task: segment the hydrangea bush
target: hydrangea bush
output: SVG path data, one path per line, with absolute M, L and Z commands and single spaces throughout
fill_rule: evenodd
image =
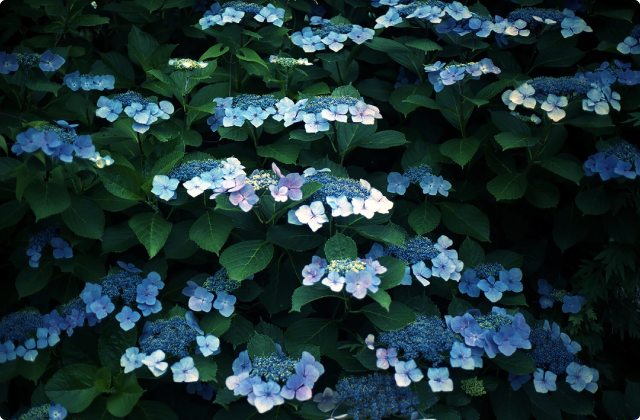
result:
M 640 210 L 640 5 L 620 0 L 521 0 L 490 2 L 387 0 L 261 0 L 256 2 L 192 0 L 6 0 L 0 4 L 0 228 L 4 281 L 0 322 L 0 418 L 23 420 L 331 419 L 548 420 L 599 418 L 633 419 L 640 416 L 640 372 L 636 367 L 640 330 L 639 244 Z

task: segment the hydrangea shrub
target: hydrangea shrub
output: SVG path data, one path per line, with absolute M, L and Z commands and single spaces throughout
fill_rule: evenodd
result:
M 524 0 L 485 2 L 390 0 L 273 1 L 143 0 L 5 0 L 0 6 L 0 184 L 0 229 L 4 274 L 0 328 L 0 417 L 19 420 L 84 419 L 380 419 L 497 420 L 616 418 L 640 417 L 640 378 L 635 355 L 640 335 L 639 241 L 640 229 L 640 30 L 637 5 L 630 1 Z

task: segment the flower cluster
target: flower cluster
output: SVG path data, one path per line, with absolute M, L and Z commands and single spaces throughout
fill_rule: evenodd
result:
M 17 420 L 64 420 L 67 416 L 68 412 L 63 406 L 59 404 L 55 404 L 51 403 L 36 407 L 32 407 L 26 412 L 17 418 Z
M 579 74 L 578 77 L 539 77 L 531 80 L 521 85 L 515 90 L 507 90 L 502 95 L 502 102 L 512 111 L 519 105 L 535 110 L 537 103 L 541 104 L 541 109 L 547 112 L 548 117 L 555 122 L 559 121 L 567 115 L 564 109 L 572 98 L 583 97 L 582 104 L 583 111 L 594 112 L 600 115 L 609 114 L 609 105 L 619 112 L 620 108 L 620 95 L 608 86 L 600 86 L 596 83 L 592 83 L 583 75 Z
M 467 7 L 456 1 L 449 3 L 436 0 L 421 1 L 391 0 L 378 3 L 391 6 L 386 14 L 377 18 L 375 29 L 386 28 L 397 25 L 404 19 L 414 19 L 421 20 L 427 23 L 437 24 L 435 30 L 440 34 L 452 32 L 461 36 L 472 33 L 481 38 L 486 38 L 494 31 L 499 47 L 507 43 L 505 35 L 526 37 L 543 25 L 555 26 L 559 24 L 562 36 L 566 38 L 585 32 L 593 32 L 590 27 L 570 9 L 566 9 L 562 12 L 553 9 L 523 8 L 510 13 L 506 18 L 485 16 L 472 12 Z M 442 21 L 446 15 L 451 19 Z
M 404 195 L 410 183 L 418 185 L 422 188 L 423 194 L 434 196 L 438 194 L 447 197 L 452 184 L 447 181 L 441 176 L 437 176 L 433 174 L 431 169 L 428 165 L 424 164 L 423 165 L 407 168 L 403 174 L 396 172 L 392 172 L 388 175 L 387 180 L 388 184 L 387 191 L 391 193 L 396 193 L 400 195 Z
M 542 294 L 539 301 L 542 309 L 553 307 L 553 304 L 556 300 L 562 303 L 562 311 L 565 313 L 579 313 L 586 298 L 582 295 L 578 295 L 572 296 L 568 295 L 566 291 L 559 289 L 554 289 L 545 279 L 538 279 L 538 293 Z
M 281 8 L 277 8 L 271 3 L 264 6 L 258 4 L 241 1 L 230 1 L 221 6 L 218 2 L 214 3 L 199 21 L 203 30 L 212 27 L 216 25 L 223 26 L 228 23 L 240 23 L 245 15 L 252 16 L 259 23 L 267 22 L 279 27 L 283 25 L 285 10 Z
M 161 101 L 157 104 L 148 98 L 144 98 L 138 93 L 130 91 L 125 93 L 119 94 L 110 99 L 104 96 L 99 97 L 97 104 L 96 116 L 107 120 L 113 122 L 118 119 L 123 110 L 127 116 L 134 119 L 132 129 L 140 134 L 149 131 L 150 125 L 161 119 L 167 120 L 174 111 L 174 107 L 169 101 Z
M 109 156 L 102 157 L 96 150 L 90 135 L 77 135 L 75 128 L 79 124 L 70 124 L 63 120 L 58 120 L 55 124 L 45 124 L 35 128 L 32 127 L 16 136 L 16 141 L 12 146 L 11 151 L 17 155 L 24 153 L 31 153 L 41 150 L 48 156 L 55 160 L 60 160 L 68 163 L 73 161 L 74 152 L 77 157 L 90 160 L 96 163 L 102 162 L 102 166 L 113 164 L 113 159 Z
M 79 71 L 67 74 L 64 77 L 62 85 L 67 87 L 73 91 L 78 91 L 80 88 L 85 91 L 97 90 L 102 91 L 106 89 L 114 89 L 115 77 L 112 75 L 94 75 L 90 73 L 81 75 Z
M 439 277 L 445 280 L 451 280 L 460 281 L 460 274 L 464 266 L 462 261 L 458 259 L 458 252 L 449 248 L 453 245 L 453 241 L 443 234 L 436 243 L 425 237 L 419 236 L 406 240 L 402 246 L 392 245 L 385 249 L 379 244 L 375 243 L 366 257 L 372 259 L 387 255 L 393 256 L 408 264 L 405 270 L 405 275 L 401 285 L 411 285 L 412 281 L 411 272 L 424 287 L 430 284 L 428 279 L 432 277 Z M 426 261 L 431 261 L 432 268 L 427 267 Z
M 348 414 L 355 419 L 360 420 L 369 419 L 376 420 L 397 415 L 411 416 L 420 402 L 417 394 L 410 387 L 399 387 L 393 377 L 377 372 L 367 376 L 349 376 L 340 380 L 337 385 L 338 401 L 348 406 Z
M 425 70 L 428 74 L 429 81 L 433 84 L 435 92 L 440 92 L 446 86 L 453 85 L 458 82 L 462 82 L 465 78 L 470 78 L 476 80 L 483 74 L 500 74 L 501 70 L 488 58 L 484 58 L 478 62 L 473 62 L 461 64 L 453 62 L 447 65 L 439 61 L 429 66 L 425 66 Z
M 588 160 L 584 162 L 583 167 L 586 176 L 592 176 L 598 173 L 604 182 L 605 181 L 614 178 L 623 177 L 629 179 L 635 179 L 640 173 L 640 149 L 623 140 L 616 144 L 608 147 L 593 155 L 589 156 Z
M 58 234 L 58 227 L 54 226 L 36 234 L 30 234 L 29 237 L 28 248 L 26 253 L 30 258 L 29 265 L 34 268 L 38 267 L 43 247 L 50 243 L 53 248 L 53 255 L 55 259 L 68 258 L 73 258 L 73 252 L 68 242 L 61 239 Z
M 245 183 L 246 175 L 244 168 L 239 160 L 233 157 L 222 160 L 214 159 L 205 154 L 201 160 L 188 160 L 175 167 L 166 175 L 156 175 L 153 180 L 151 192 L 163 200 L 168 201 L 177 198 L 177 188 L 181 183 L 191 197 L 196 197 L 208 190 L 212 190 L 213 194 L 208 198 L 213 199 L 224 193 L 231 193 L 230 200 L 234 205 L 239 205 L 242 210 L 249 211 L 259 198 L 253 193 L 253 186 Z
M 165 352 L 159 348 L 149 354 L 141 353 L 139 347 L 129 347 L 121 357 L 120 364 L 124 369 L 125 374 L 146 365 L 155 377 L 161 376 L 166 372 L 169 367 L 168 363 L 164 361 L 166 356 Z M 199 372 L 195 365 L 193 358 L 189 356 L 185 356 L 171 366 L 171 370 L 173 374 L 173 382 L 183 382 L 191 383 L 199 381 Z
M 208 64 L 207 62 L 202 62 L 190 59 L 183 58 L 181 59 L 171 59 L 168 61 L 168 65 L 178 70 L 182 70 L 199 69 L 206 68 Z
M 312 263 L 305 266 L 302 271 L 303 283 L 306 286 L 312 286 L 319 281 L 333 291 L 338 292 L 342 291 L 343 287 L 357 299 L 362 299 L 366 296 L 367 292 L 376 293 L 381 282 L 378 275 L 384 273 L 388 270 L 376 260 L 358 258 L 354 260 L 349 259 L 335 260 L 328 261 L 315 255 L 312 259 Z M 324 273 L 328 273 L 326 278 Z
M 254 357 L 252 361 L 247 351 L 241 352 L 232 365 L 233 375 L 226 378 L 226 387 L 233 391 L 235 396 L 247 396 L 247 401 L 261 413 L 267 412 L 275 406 L 283 404 L 285 399 L 290 400 L 306 401 L 312 398 L 312 390 L 314 385 L 325 370 L 323 365 L 319 362 L 307 351 L 303 351 L 300 359 L 296 361 L 286 356 L 282 351 L 280 345 L 276 344 L 277 352 L 265 357 Z
M 38 65 L 41 70 L 46 72 L 58 70 L 65 62 L 64 58 L 48 50 L 42 54 L 33 53 L 31 54 L 24 54 L 16 53 L 8 54 L 4 51 L 0 52 L 0 74 L 8 74 L 19 69 L 20 65 L 26 71 L 35 66 Z
M 319 16 L 312 16 L 309 27 L 304 28 L 298 32 L 294 32 L 291 36 L 292 43 L 302 48 L 305 52 L 309 53 L 323 50 L 327 47 L 334 52 L 339 52 L 344 46 L 344 42 L 350 39 L 357 44 L 361 44 L 368 40 L 373 38 L 374 30 L 369 28 L 364 28 L 359 25 L 353 25 L 343 19 L 338 20 L 334 19 L 332 20 L 324 19 Z
M 475 309 L 468 311 L 464 314 L 453 317 L 446 315 L 445 320 L 452 331 L 462 336 L 466 345 L 472 348 L 484 349 L 489 358 L 494 358 L 496 354 L 502 354 L 509 357 L 518 349 L 531 349 L 529 338 L 532 329 L 527 324 L 522 314 L 518 313 L 513 316 L 506 313 L 504 309 L 497 307 L 493 307 L 492 312 L 482 316 L 480 311 Z
M 310 63 L 307 58 L 293 59 L 295 58 L 276 56 L 278 55 L 271 55 L 269 58 L 269 62 L 275 64 L 288 68 L 300 66 L 310 66 L 314 63 Z
M 604 61 L 599 67 L 593 71 L 581 72 L 576 73 L 574 77 L 585 80 L 589 83 L 594 84 L 601 88 L 611 86 L 613 83 L 618 82 L 625 85 L 632 86 L 640 83 L 640 71 L 631 70 L 631 63 L 625 63 L 616 59 L 612 63 Z
M 460 292 L 471 297 L 479 297 L 481 290 L 487 299 L 493 303 L 497 302 L 502 298 L 503 292 L 508 291 L 517 293 L 523 291 L 522 278 L 522 271 L 518 268 L 513 268 L 507 271 L 501 264 L 480 264 L 475 267 L 464 272 L 458 287 Z
M 230 317 L 234 311 L 237 298 L 227 292 L 239 287 L 239 281 L 236 287 L 229 278 L 227 271 L 223 268 L 214 275 L 206 279 L 203 286 L 200 286 L 196 283 L 192 281 L 187 282 L 188 286 L 183 289 L 182 294 L 189 297 L 188 308 L 195 312 L 208 312 L 213 308 L 217 310 L 225 317 Z M 217 295 L 217 299 L 214 293 L 214 291 Z
M 243 94 L 236 97 L 218 98 L 213 99 L 217 104 L 212 116 L 206 121 L 214 132 L 221 126 L 228 127 L 242 127 L 247 120 L 255 127 L 259 127 L 270 116 L 277 121 L 284 121 L 284 126 L 287 127 L 295 123 L 304 122 L 306 132 L 313 133 L 329 131 L 331 122 L 347 122 L 350 114 L 352 123 L 361 123 L 367 125 L 372 125 L 376 119 L 382 118 L 378 108 L 372 105 L 367 105 L 362 98 L 360 100 L 347 96 L 319 96 L 302 99 L 296 102 L 286 97 L 278 101 L 271 95 L 261 95 Z
M 319 183 L 323 186 L 307 199 L 305 204 L 288 212 L 288 223 L 299 225 L 308 225 L 313 231 L 317 231 L 323 223 L 328 222 L 323 202 L 329 205 L 332 211 L 332 217 L 345 217 L 355 214 L 371 219 L 375 213 L 387 214 L 394 204 L 389 200 L 378 190 L 372 187 L 367 181 L 362 179 L 358 181 L 350 178 L 335 177 L 329 174 L 330 170 L 326 168 L 319 170 L 308 168 L 303 173 L 304 183 L 315 182 Z
M 176 315 L 165 319 L 159 319 L 155 321 L 146 323 L 142 334 L 139 338 L 140 351 L 146 355 L 152 355 L 159 350 L 167 354 L 180 357 L 184 357 L 188 356 L 191 343 L 196 342 L 197 337 L 205 334 L 199 326 L 196 318 L 193 312 L 189 311 L 183 316 Z
M 640 54 L 640 25 L 637 25 L 625 39 L 617 45 L 617 49 L 620 53 L 625 54 Z M 1 54 L 0 56 L 0 64 L 1 62 Z

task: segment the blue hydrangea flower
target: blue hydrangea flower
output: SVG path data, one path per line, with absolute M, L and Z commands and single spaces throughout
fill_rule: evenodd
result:
M 8 360 L 15 360 L 16 356 L 15 347 L 14 343 L 9 340 L 3 343 L 0 343 L 0 364 L 4 363 Z
M 376 366 L 380 369 L 386 370 L 391 366 L 395 366 L 399 361 L 397 355 L 397 348 L 392 347 L 388 349 L 381 348 L 377 349 L 375 354 L 376 356 Z
M 391 8 L 385 15 L 381 16 L 376 19 L 376 24 L 374 27 L 374 29 L 386 28 L 394 26 L 402 22 L 402 19 L 398 13 L 398 12 Z
M 194 382 L 198 381 L 199 377 L 199 372 L 194 364 L 193 358 L 189 357 L 185 357 L 170 367 L 173 373 L 173 378 L 174 382 Z
M 640 54 L 640 45 L 638 39 L 631 36 L 628 36 L 621 42 L 617 45 L 617 49 L 620 53 L 625 54 Z
M 501 299 L 502 293 L 508 289 L 508 286 L 500 280 L 496 281 L 493 276 L 489 276 L 487 279 L 483 279 L 478 282 L 477 287 L 484 292 L 485 296 L 492 302 L 494 303 Z
M 508 286 L 507 290 L 517 293 L 523 291 L 522 278 L 522 271 L 518 268 L 513 268 L 508 271 L 503 269 L 499 274 L 499 280 Z
M 137 293 L 136 298 L 136 302 L 141 304 L 150 305 L 154 305 L 156 301 L 156 297 L 159 292 L 157 287 L 148 281 L 143 281 L 141 284 L 137 285 L 136 291 Z
M 235 305 L 237 299 L 235 296 L 228 294 L 224 292 L 219 292 L 218 296 L 212 306 L 219 311 L 222 316 L 229 317 L 233 313 L 235 309 L 234 305 Z
M 281 390 L 279 385 L 273 381 L 263 382 L 253 386 L 253 392 L 254 396 L 253 403 L 259 413 L 264 413 L 272 409 L 274 406 L 283 404 L 284 400 L 280 393 Z
M 48 347 L 52 347 L 60 341 L 59 335 L 56 333 L 51 333 L 48 328 L 38 328 L 36 333 L 37 339 L 37 348 L 40 349 Z
M 564 38 L 567 38 L 580 33 L 584 31 L 591 32 L 586 28 L 588 28 L 585 21 L 578 17 L 573 16 L 565 18 L 561 23 L 561 33 Z
M 110 122 L 114 122 L 119 116 L 122 113 L 123 109 L 122 103 L 120 101 L 102 96 L 98 100 L 97 105 L 96 116 L 106 119 Z
M 460 292 L 468 295 L 471 297 L 479 297 L 481 290 L 477 287 L 477 283 L 481 280 L 476 277 L 475 271 L 471 269 L 467 269 L 462 275 L 458 287 Z
M 165 175 L 156 175 L 153 180 L 153 187 L 151 192 L 163 200 L 167 201 L 172 199 L 176 193 L 175 192 L 179 184 L 179 180 L 175 179 L 171 179 Z
M 511 356 L 522 344 L 522 338 L 512 326 L 505 325 L 493 336 L 493 340 L 498 346 L 500 352 L 506 356 Z
M 369 270 L 366 269 L 358 272 L 352 271 L 347 272 L 345 276 L 346 291 L 358 299 L 363 299 L 366 295 L 368 289 L 373 293 L 378 292 L 378 285 L 380 285 L 381 281 L 376 275 Z
M 566 116 L 566 112 L 562 109 L 568 105 L 568 99 L 564 96 L 559 97 L 553 94 L 549 94 L 546 100 L 542 103 L 541 108 L 546 111 L 550 119 L 556 122 L 562 119 Z
M 75 141 L 73 145 L 75 153 L 79 156 L 83 158 L 88 159 L 92 158 L 96 153 L 95 147 L 92 142 L 92 139 L 90 135 L 80 135 L 82 136 L 77 136 Z
M 427 267 L 423 260 L 419 262 L 411 266 L 412 273 L 423 286 L 427 286 L 431 283 L 427 279 L 433 275 L 437 277 L 442 277 L 438 275 L 437 276 L 433 274 L 432 270 Z
M 8 54 L 2 50 L 0 53 L 0 74 L 8 74 L 19 69 L 19 65 L 16 54 Z
M 432 392 L 449 392 L 453 391 L 453 381 L 449 377 L 449 370 L 445 367 L 440 368 L 429 368 L 428 371 L 429 384 L 431 388 Z
M 215 336 L 210 334 L 206 336 L 197 336 L 196 341 L 199 349 L 202 354 L 206 357 L 220 353 L 220 340 Z
M 404 195 L 408 186 L 409 186 L 410 182 L 409 178 L 406 177 L 397 172 L 392 172 L 388 175 L 387 180 L 388 184 L 387 191 L 391 193 L 396 193 L 400 195 Z
M 266 21 L 280 27 L 283 25 L 283 21 L 285 10 L 281 8 L 277 8 L 271 4 L 266 5 L 268 6 L 262 8 L 259 13 L 254 16 L 254 19 L 259 22 L 263 22 Z
M 112 312 L 115 308 L 114 304 L 111 301 L 109 297 L 105 295 L 100 298 L 100 299 L 93 302 L 90 305 L 91 312 L 95 314 L 99 320 L 106 318 L 107 315 Z
M 394 376 L 396 383 L 399 387 L 405 387 L 409 386 L 413 382 L 418 382 L 424 378 L 422 371 L 418 368 L 414 360 L 410 360 L 405 362 L 401 361 L 396 362 L 394 366 L 396 372 Z
M 588 383 L 592 382 L 594 375 L 589 367 L 573 362 L 567 366 L 566 371 L 567 374 L 566 381 L 575 391 L 580 392 L 585 389 Z
M 68 258 L 73 258 L 73 252 L 69 245 L 69 243 L 65 241 L 58 237 L 51 239 L 51 244 L 54 249 L 53 251 L 53 255 L 55 259 Z
M 312 389 L 306 385 L 302 375 L 297 374 L 293 374 L 287 379 L 286 383 L 282 388 L 279 395 L 286 399 L 290 400 L 294 398 L 299 401 L 305 401 L 310 400 L 313 395 L 312 393 Z
M 545 372 L 544 370 L 539 368 L 533 375 L 535 381 L 533 381 L 536 392 L 541 393 L 546 393 L 549 391 L 556 391 L 557 387 L 556 383 L 557 375 L 550 371 Z
M 373 38 L 373 36 L 375 33 L 373 29 L 368 28 L 364 28 L 359 25 L 352 25 L 352 31 L 347 35 L 351 40 L 357 44 L 362 44 L 366 41 Z
M 59 404 L 54 405 L 52 403 L 48 409 L 49 420 L 64 420 L 67 416 L 67 410 Z
M 531 375 L 530 374 L 520 375 L 509 373 L 508 378 L 509 381 L 512 389 L 515 391 L 519 390 L 521 387 L 531 379 Z
M 322 284 L 328 287 L 335 292 L 340 292 L 343 288 L 345 284 L 346 280 L 344 276 L 342 276 L 337 272 L 333 271 L 328 274 L 328 276 L 321 281 Z
M 535 94 L 535 90 L 530 84 L 524 83 L 515 90 L 510 93 L 509 98 L 510 101 L 518 105 L 522 105 L 527 108 L 534 109 L 537 103 L 534 96 Z
M 321 227 L 323 223 L 327 223 L 328 219 L 325 213 L 325 209 L 321 201 L 315 201 L 308 205 L 304 205 L 299 208 L 295 211 L 295 215 L 300 223 L 306 224 L 310 227 L 313 232 L 317 231 Z
M 576 313 L 580 312 L 581 306 L 583 300 L 582 300 L 581 296 L 575 295 L 577 296 L 565 296 L 563 300 L 562 313 Z
M 120 324 L 121 328 L 125 331 L 130 330 L 135 327 L 135 323 L 140 320 L 141 316 L 137 311 L 133 311 L 130 307 L 124 306 L 120 313 L 117 314 L 115 318 Z
M 34 362 L 39 352 L 36 349 L 36 340 L 32 338 L 25 341 L 23 345 L 18 346 L 15 350 L 16 355 L 23 358 L 26 361 Z
M 428 194 L 434 196 L 439 193 L 444 196 L 448 196 L 448 192 L 452 185 L 449 181 L 444 180 L 442 176 L 436 176 L 432 174 L 428 174 L 421 180 L 419 185 L 423 188 L 423 194 Z
M 49 50 L 48 50 L 40 56 L 40 61 L 39 66 L 42 71 L 56 71 L 65 63 L 65 59 L 58 55 L 53 53 Z
M 456 1 L 446 6 L 444 10 L 447 14 L 457 21 L 464 19 L 468 19 L 472 17 L 471 13 L 467 7 Z
M 188 308 L 196 312 L 200 311 L 207 312 L 211 311 L 212 303 L 214 298 L 214 294 L 209 292 L 205 288 L 197 286 L 190 298 L 188 302 Z
M 475 367 L 475 363 L 473 359 L 471 349 L 460 342 L 455 342 L 450 353 L 450 363 L 451 367 L 459 367 L 465 370 L 473 370 Z
M 167 371 L 168 367 L 168 363 L 164 361 L 165 357 L 165 353 L 161 350 L 156 350 L 149 355 L 142 358 L 141 362 L 146 365 L 155 377 L 161 376 Z
M 121 357 L 120 361 L 120 365 L 124 368 L 124 373 L 129 373 L 138 368 L 142 366 L 142 361 L 146 356 L 146 354 L 140 352 L 139 348 L 135 347 L 131 347 L 125 350 L 125 354 Z

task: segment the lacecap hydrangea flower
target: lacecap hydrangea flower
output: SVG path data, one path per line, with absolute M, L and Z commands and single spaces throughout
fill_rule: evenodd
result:
M 104 75 L 82 74 L 78 71 L 64 75 L 62 86 L 66 86 L 73 91 L 77 91 L 80 89 L 87 91 L 95 90 L 102 91 L 106 89 L 114 89 L 115 77 L 112 75 Z
M 241 1 L 230 1 L 225 3 L 221 6 L 218 2 L 214 3 L 199 21 L 203 30 L 217 25 L 222 26 L 228 23 L 240 23 L 243 18 L 252 16 L 255 21 L 262 23 L 270 23 L 278 27 L 282 27 L 285 13 L 284 9 L 275 7 L 271 2 L 265 6 L 253 3 Z
M 522 278 L 522 271 L 518 268 L 513 268 L 507 271 L 501 264 L 480 264 L 472 269 L 468 269 L 463 273 L 458 286 L 460 292 L 471 297 L 479 297 L 481 290 L 489 300 L 494 303 L 501 299 L 503 292 L 508 291 L 517 293 L 523 291 Z
M 213 199 L 224 193 L 231 193 L 229 198 L 232 204 L 237 205 L 244 211 L 249 211 L 259 198 L 253 193 L 253 186 L 245 183 L 246 175 L 244 167 L 238 159 L 232 157 L 222 160 L 215 159 L 207 155 L 201 153 L 196 156 L 198 160 L 187 160 L 176 166 L 166 175 L 156 175 L 153 180 L 151 192 L 163 200 L 167 201 L 177 198 L 177 188 L 181 183 L 191 197 L 196 197 L 211 189 L 213 193 L 209 198 Z
M 66 409 L 62 405 L 50 403 L 51 404 L 45 404 L 41 406 L 36 407 L 32 407 L 27 411 L 23 414 L 18 417 L 17 420 L 63 420 L 67 417 L 68 413 Z
M 29 264 L 31 267 L 36 268 L 39 266 L 39 262 L 42 255 L 41 253 L 45 245 L 51 244 L 53 251 L 53 255 L 54 259 L 69 258 L 73 257 L 73 252 L 68 242 L 65 241 L 60 238 L 58 232 L 58 226 L 54 226 L 36 234 L 30 234 L 29 237 L 28 247 L 26 254 L 30 257 Z
M 302 174 L 304 184 L 311 182 L 318 182 L 323 186 L 305 200 L 304 204 L 297 208 L 291 209 L 288 214 L 288 223 L 300 225 L 306 224 L 314 231 L 318 230 L 322 224 L 328 222 L 323 203 L 329 204 L 332 212 L 332 217 L 346 217 L 353 214 L 362 216 L 368 219 L 372 218 L 375 213 L 387 214 L 394 204 L 384 196 L 379 190 L 372 188 L 368 182 L 362 179 L 358 181 L 348 178 L 335 177 L 329 174 L 330 170 L 326 168 L 319 170 L 308 168 Z
M 113 160 L 108 156 L 103 158 L 96 150 L 90 135 L 78 135 L 75 130 L 76 124 L 70 124 L 63 120 L 59 120 L 52 124 L 45 124 L 41 125 L 36 128 L 32 127 L 16 136 L 16 141 L 11 148 L 11 151 L 17 155 L 24 153 L 33 153 L 40 149 L 54 160 L 60 160 L 67 163 L 72 162 L 74 156 L 93 161 L 103 160 L 106 165 L 113 163 Z
M 294 32 L 291 36 L 292 43 L 302 48 L 305 52 L 309 53 L 323 50 L 327 47 L 334 52 L 340 51 L 344 46 L 344 42 L 350 39 L 357 44 L 361 44 L 368 40 L 373 38 L 374 30 L 369 28 L 364 28 L 359 25 L 354 25 L 350 23 L 345 19 L 340 17 L 329 20 L 318 16 L 311 16 L 310 26 L 304 28 L 300 31 Z
M 406 240 L 402 246 L 392 245 L 385 249 L 379 244 L 375 243 L 366 257 L 372 259 L 387 255 L 395 257 L 408 264 L 406 268 L 405 275 L 401 285 L 412 285 L 412 273 L 424 287 L 430 284 L 429 277 L 439 277 L 445 280 L 460 281 L 460 274 L 464 266 L 462 261 L 458 259 L 458 253 L 453 249 L 448 249 L 454 244 L 447 236 L 442 235 L 435 244 L 427 237 L 419 236 Z M 431 267 L 427 266 L 426 261 L 430 262 Z
M 168 61 L 168 65 L 178 70 L 183 70 L 200 69 L 208 67 L 208 62 L 202 62 L 190 59 L 183 58 L 179 59 L 171 59 Z
M 447 181 L 441 176 L 437 176 L 433 174 L 431 169 L 428 165 L 424 164 L 419 166 L 407 168 L 403 174 L 396 172 L 392 172 L 388 175 L 387 180 L 388 184 L 387 189 L 388 192 L 404 195 L 408 186 L 412 183 L 421 186 L 423 194 L 435 196 L 439 194 L 447 197 L 452 184 Z
M 369 291 L 373 293 L 377 292 L 381 281 L 378 275 L 383 274 L 388 270 L 376 260 L 356 258 L 355 260 L 348 259 L 328 261 L 317 256 L 313 256 L 311 264 L 305 266 L 302 271 L 303 285 L 308 286 L 312 286 L 319 281 L 333 291 L 338 292 L 342 291 L 343 287 L 357 299 L 363 299 Z M 327 274 L 326 278 L 323 276 Z
M 593 155 L 589 156 L 588 160 L 584 162 L 583 167 L 586 176 L 591 176 L 598 174 L 603 181 L 621 177 L 634 180 L 640 172 L 640 149 L 633 145 L 621 139 L 617 144 L 605 148 Z
M 455 62 L 445 65 L 439 61 L 434 64 L 425 67 L 425 70 L 428 74 L 428 78 L 434 87 L 435 92 L 440 92 L 446 86 L 453 85 L 468 78 L 476 80 L 483 74 L 500 74 L 501 70 L 493 64 L 492 59 L 485 58 L 480 61 L 461 64 Z
M 246 120 L 255 127 L 261 126 L 267 118 L 271 117 L 277 121 L 283 121 L 285 128 L 295 123 L 304 122 L 306 132 L 313 133 L 329 131 L 331 122 L 347 122 L 350 115 L 351 122 L 371 125 L 378 119 L 382 118 L 378 108 L 374 106 L 366 104 L 362 98 L 358 99 L 350 96 L 318 96 L 310 98 L 305 98 L 295 102 L 287 97 L 277 100 L 271 95 L 261 95 L 243 94 L 235 97 L 219 98 L 213 99 L 217 104 L 212 116 L 206 120 L 213 132 L 217 131 L 218 127 L 242 127 Z
M 280 345 L 276 344 L 277 352 L 265 357 L 258 357 L 250 358 L 247 351 L 241 352 L 232 365 L 233 375 L 226 378 L 225 384 L 227 388 L 233 391 L 235 396 L 247 396 L 247 401 L 261 413 L 271 410 L 275 406 L 283 404 L 285 399 L 289 400 L 306 401 L 311 399 L 313 395 L 312 390 L 314 385 L 325 370 L 322 364 L 316 360 L 309 352 L 303 351 L 300 359 L 296 361 L 284 354 Z
M 182 290 L 183 295 L 189 297 L 188 308 L 195 312 L 210 312 L 212 308 L 216 309 L 225 317 L 230 317 L 234 311 L 237 298 L 230 293 L 240 287 L 240 282 L 236 281 L 230 279 L 225 268 L 221 268 L 212 276 L 206 278 L 201 286 L 193 281 L 188 281 L 187 286 Z
M 139 133 L 144 133 L 148 131 L 151 125 L 161 119 L 167 120 L 174 111 L 174 107 L 169 101 L 161 101 L 157 103 L 148 98 L 144 98 L 138 93 L 129 91 L 125 93 L 115 95 L 111 99 L 105 96 L 101 96 L 98 100 L 97 105 L 96 116 L 102 118 L 106 119 L 110 122 L 114 122 L 121 114 L 123 110 L 127 116 L 134 119 L 132 129 Z
M 617 49 L 620 53 L 625 54 L 640 54 L 640 43 L 639 45 L 640 37 L 640 25 L 636 25 L 629 35 L 621 42 L 617 45 Z M 1 64 L 1 57 L 0 59 L 0 66 Z
M 570 338 L 567 334 L 561 333 L 560 328 L 555 322 L 552 325 L 546 319 L 542 326 L 538 325 L 533 328 L 529 338 L 532 348 L 529 354 L 535 362 L 537 368 L 559 375 L 564 373 L 569 365 L 578 361 L 576 354 L 581 350 L 581 346 Z
M 0 52 L 0 74 L 5 74 L 5 75 L 17 70 L 20 66 L 27 72 L 32 68 L 38 65 L 41 70 L 46 72 L 58 70 L 65 62 L 65 59 L 59 55 L 48 50 L 42 54 L 33 53 L 29 54 L 13 53 L 8 55 L 5 51 Z

